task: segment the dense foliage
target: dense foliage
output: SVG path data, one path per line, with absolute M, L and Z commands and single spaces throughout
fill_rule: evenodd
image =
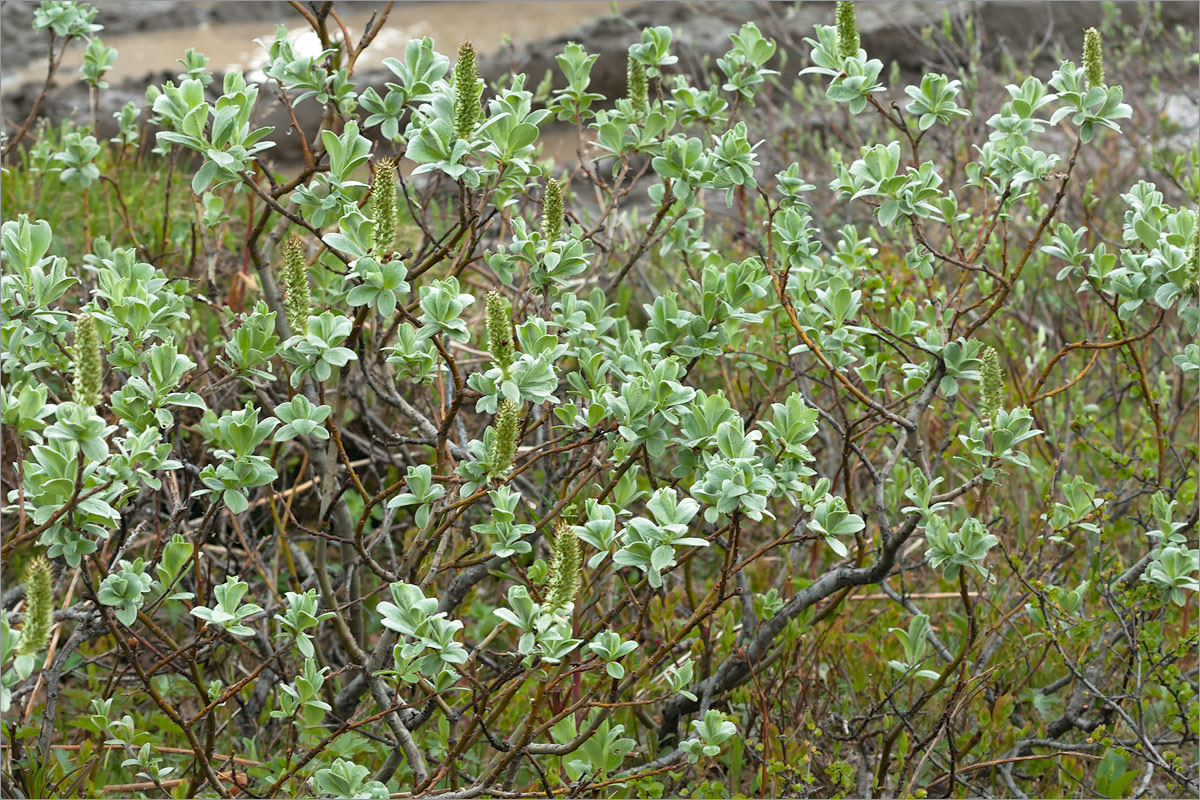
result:
M 945 63 L 910 82 L 863 49 L 851 2 L 804 41 L 805 68 L 787 64 L 770 32 L 746 22 L 700 77 L 684 73 L 669 27 L 647 27 L 629 47 L 627 96 L 605 97 L 590 85 L 596 56 L 574 42 L 557 55 L 558 74 L 483 81 L 470 43 L 450 57 L 415 39 L 385 62 L 394 78 L 384 90 L 356 88 L 355 63 L 388 19 L 385 10 L 358 39 L 341 36 L 334 6 L 295 4 L 325 49 L 299 54 L 281 26 L 258 84 L 237 72 L 214 76 L 201 53 L 183 53 L 181 74 L 117 113 L 118 136 L 97 138 L 95 99 L 117 54 L 96 37 L 102 19 L 88 5 L 46 0 L 34 25 L 51 43 L 51 79 L 67 43 L 84 38 L 94 125 L 39 124 L 37 105 L 5 141 L 2 306 L 3 485 L 2 770 L 5 796 L 345 797 L 980 796 L 1195 795 L 1197 739 L 1197 146 L 1179 137 L 1145 88 L 1195 70 L 1193 32 L 1111 12 L 1042 73 L 1035 54 L 986 53 L 969 15 L 923 34 Z M 579 161 L 565 166 L 542 156 L 541 136 L 564 128 L 578 139 Z M 284 107 L 293 130 L 256 126 L 260 109 Z M 300 164 L 271 160 L 283 136 L 300 139 Z M 320 106 L 319 130 L 301 130 L 294 109 Z

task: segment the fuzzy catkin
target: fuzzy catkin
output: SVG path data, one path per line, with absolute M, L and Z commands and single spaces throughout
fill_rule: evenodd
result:
M 93 408 L 101 402 L 103 375 L 103 363 L 100 337 L 95 320 L 91 315 L 83 314 L 77 319 L 74 334 L 73 368 L 74 374 L 73 397 L 76 403 Z
M 993 347 L 989 346 L 984 349 L 981 359 L 982 363 L 981 372 L 981 393 L 980 412 L 983 419 L 990 421 L 1003 404 L 1004 396 L 1004 373 L 1000 365 L 998 353 Z
M 639 113 L 646 113 L 648 109 L 648 82 L 645 67 L 630 54 L 627 58 L 627 90 L 628 98 L 635 111 Z
M 1200 294 L 1200 226 L 1194 230 L 1187 247 L 1185 260 L 1186 278 L 1188 287 L 1193 294 Z M 1200 219 L 1197 224 L 1200 225 Z
M 548 179 L 546 185 L 545 195 L 543 199 L 542 222 L 543 236 L 549 242 L 553 243 L 560 239 L 563 226 L 563 217 L 564 213 L 561 186 L 556 179 Z
M 516 453 L 519 431 L 519 408 L 516 403 L 506 398 L 499 405 L 494 423 L 495 434 L 488 449 L 489 477 L 501 477 L 509 471 Z
M 511 320 L 507 302 L 499 292 L 493 291 L 488 294 L 486 302 L 486 327 L 488 339 L 488 348 L 494 362 L 506 376 L 513 361 L 514 351 L 512 339 Z
M 564 520 L 560 519 L 557 524 L 552 542 L 553 550 L 552 562 L 549 569 L 548 586 L 546 597 L 546 608 L 550 611 L 561 609 L 574 602 L 580 586 L 581 552 L 578 538 L 572 526 Z
M 308 318 L 312 309 L 311 291 L 308 276 L 308 270 L 303 240 L 297 236 L 293 236 L 283 245 L 283 277 L 285 296 L 284 304 L 289 324 L 294 335 L 305 336 Z
M 480 114 L 480 100 L 482 92 L 476 62 L 476 52 L 471 42 L 464 42 L 459 48 L 453 77 L 454 87 L 454 125 L 455 135 L 460 139 L 468 139 L 473 132 Z
M 1083 55 L 1084 75 L 1087 89 L 1104 86 L 1104 75 L 1103 52 L 1101 35 L 1096 28 L 1088 28 L 1084 35 Z
M 34 654 L 44 648 L 49 639 L 53 618 L 53 569 L 49 561 L 43 557 L 39 556 L 31 560 L 26 567 L 24 574 L 25 592 L 25 610 L 18 649 L 21 654 Z
M 857 29 L 855 5 L 853 0 L 838 0 L 836 7 L 836 27 L 838 50 L 839 57 L 844 59 L 856 56 L 860 48 L 860 37 Z
M 397 227 L 395 161 L 390 158 L 383 158 L 378 162 L 372 194 L 374 199 L 374 220 L 373 231 L 374 253 L 377 258 L 382 259 L 388 256 L 393 249 Z

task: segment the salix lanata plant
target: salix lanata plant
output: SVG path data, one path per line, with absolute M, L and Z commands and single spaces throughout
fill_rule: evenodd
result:
M 1109 19 L 1068 42 L 1082 57 L 1049 70 L 1023 59 L 1018 81 L 985 69 L 975 18 L 948 11 L 943 50 L 975 59 L 913 76 L 873 58 L 851 2 L 839 2 L 798 68 L 758 23 L 735 24 L 712 70 L 694 76 L 680 31 L 649 26 L 621 44 L 614 83 L 584 43 L 563 45 L 551 76 L 493 73 L 483 51 L 464 43 L 452 59 L 421 38 L 394 49 L 387 83 L 365 88 L 358 65 L 389 16 L 344 41 L 331 3 L 300 9 L 320 48 L 302 53 L 285 27 L 264 46 L 263 84 L 188 51 L 181 74 L 146 93 L 153 139 L 138 156 L 132 108 L 113 142 L 74 127 L 35 133 L 5 174 L 5 199 L 34 181 L 114 203 L 102 236 L 94 207 L 75 220 L 42 198 L 0 226 L 5 577 L 25 583 L 0 609 L 0 707 L 24 720 L 0 761 L 5 782 L 57 771 L 70 718 L 127 755 L 103 784 L 199 796 L 674 796 L 845 795 L 947 791 L 1055 794 L 1060 776 L 1113 797 L 1140 774 L 1162 795 L 1194 793 L 1195 686 L 1188 672 L 1198 578 L 1194 408 L 1199 375 L 1194 158 L 1151 131 L 1143 98 L 1120 87 L 1133 62 Z M 37 9 L 37 28 L 71 39 L 90 34 L 94 9 L 49 1 Z M 553 125 L 577 138 L 578 163 L 556 164 L 542 147 Z M 144 160 L 165 170 L 154 191 L 118 192 Z M 303 162 L 285 169 L 265 157 L 286 136 L 303 139 Z M 110 56 L 97 41 L 85 72 L 97 92 Z M 255 127 L 259 108 L 276 101 L 290 130 Z M 837 136 L 789 120 L 834 119 Z

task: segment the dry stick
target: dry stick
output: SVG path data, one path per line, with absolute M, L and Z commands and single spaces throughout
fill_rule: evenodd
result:
M 910 432 L 916 431 L 916 425 L 903 417 L 895 414 L 877 401 L 867 395 L 830 362 L 824 353 L 808 335 L 799 320 L 790 296 L 777 275 L 776 277 L 776 289 L 783 307 L 787 314 L 789 322 L 807 347 L 811 350 L 825 368 L 829 371 L 861 402 L 883 415 L 891 421 L 900 425 Z
M 914 714 L 939 690 L 944 686 L 949 677 L 964 661 L 966 654 L 972 647 L 976 633 L 976 626 L 965 571 L 960 569 L 959 574 L 960 595 L 963 600 L 970 621 L 968 635 L 954 660 L 945 667 L 933 684 L 917 701 L 908 713 Z M 905 719 L 900 719 L 888 734 L 883 742 L 880 759 L 876 772 L 874 786 L 876 791 L 882 791 L 884 787 L 884 780 L 890 761 L 891 749 L 899 735 L 904 729 Z
M 297 136 L 301 145 L 306 169 L 315 169 L 315 162 L 306 137 L 295 115 L 293 106 L 283 86 L 277 80 L 276 85 L 278 96 L 288 114 L 291 125 Z
M 38 744 L 40 752 L 46 752 L 54 732 L 54 725 L 61 674 L 71 653 L 85 640 L 96 633 L 89 620 L 85 619 L 79 621 L 54 661 L 50 666 L 47 681 L 47 692 L 42 717 L 42 723 L 38 738 Z
M 149 258 L 149 251 L 138 241 L 137 234 L 132 222 L 126 201 L 124 200 L 122 191 L 118 181 L 107 175 L 101 175 L 101 179 L 108 182 L 114 189 L 117 197 L 118 205 L 121 215 L 126 226 L 127 232 L 136 249 L 142 253 L 144 257 Z
M 342 521 L 339 525 L 339 534 L 349 533 L 350 521 L 344 498 L 333 482 L 333 474 L 338 466 L 337 454 L 347 466 L 350 479 L 365 501 L 369 496 L 349 463 L 349 459 L 343 447 L 338 429 L 344 418 L 347 399 L 345 382 L 350 370 L 340 368 L 335 379 L 335 395 L 333 410 L 328 419 L 332 435 L 325 449 L 325 474 L 329 480 L 322 486 L 320 519 L 324 519 L 333 504 L 337 505 L 336 512 Z M 346 583 L 349 595 L 349 631 L 358 647 L 357 660 L 360 665 L 365 658 L 361 648 L 365 646 L 365 626 L 362 609 L 358 602 L 361 598 L 361 574 L 356 568 L 347 578 Z M 362 333 L 362 327 L 371 307 L 366 305 L 360 308 L 354 319 L 352 330 L 346 342 L 349 349 L 353 350 Z M 352 543 L 341 542 L 340 553 L 344 570 L 352 567 Z M 318 546 L 318 571 L 323 571 L 327 547 Z M 353 538 L 353 533 L 342 538 Z
M 213 753 L 214 758 L 232 762 L 244 766 L 263 766 L 262 762 L 227 754 Z M 151 745 L 151 750 L 162 753 L 184 755 L 191 755 L 192 751 L 186 748 L 157 745 Z M 82 745 L 76 744 L 54 744 L 49 746 L 50 749 L 74 752 L 81 751 Z M 98 747 L 104 749 L 122 749 L 123 745 L 111 744 L 103 744 Z M 0 745 L 0 750 L 8 749 L 11 745 L 4 743 Z
M 126 661 L 131 664 L 141 679 L 147 693 L 172 722 L 182 729 L 192 747 L 192 753 L 198 761 L 205 776 L 222 798 L 230 798 L 206 755 L 206 748 L 201 743 L 192 727 L 158 691 L 153 682 L 142 667 L 137 655 L 130 647 L 112 619 L 107 608 L 97 604 L 101 614 L 111 633 L 125 657 Z
M 1142 751 L 1151 757 L 1145 759 L 1162 769 L 1180 784 L 1186 787 L 1190 793 L 1195 794 L 1198 782 L 1177 771 L 1164 759 L 1144 732 L 1144 727 L 1137 724 L 1116 700 L 1100 691 L 1087 677 L 1082 671 L 1072 664 L 1059 639 L 1057 631 L 1052 629 L 1051 642 L 1061 657 L 1064 664 L 1080 684 L 1095 698 L 1101 701 L 1115 712 L 1137 737 L 1142 746 Z M 1044 610 L 1044 598 L 1042 604 Z
M 1026 393 L 1033 398 L 1027 402 L 1030 405 L 1058 394 L 1078 382 L 1089 369 L 1101 350 L 1121 347 L 1145 339 L 1158 330 L 1165 318 L 1165 311 L 1160 310 L 1154 322 L 1148 330 L 1140 334 L 1108 342 L 1090 342 L 1085 339 L 1065 345 L 1049 360 L 1043 369 L 1036 384 Z M 1047 393 L 1036 394 L 1046 383 L 1055 365 L 1073 350 L 1096 350 L 1087 368 L 1066 385 Z
M 127 784 L 106 785 L 98 790 L 103 794 L 108 794 L 120 792 L 125 793 L 139 791 L 146 791 L 154 789 L 171 789 L 186 782 L 187 778 L 180 778 L 157 782 L 146 782 Z M 240 788 L 237 780 L 231 773 L 218 773 L 218 776 L 233 782 L 235 788 Z
M 301 4 L 295 0 L 289 0 L 289 5 L 306 19 L 315 32 L 319 32 L 321 28 L 321 24 L 312 13 Z
M 342 44 L 348 54 L 351 49 L 350 35 L 348 30 L 334 7 L 330 3 L 329 13 L 338 25 L 342 33 Z M 340 53 L 336 53 L 334 58 L 340 60 Z
M 1050 758 L 1067 755 L 1097 760 L 1101 760 L 1101 756 L 1064 750 L 1060 750 L 1052 753 L 1010 757 L 977 763 L 958 769 L 958 773 L 972 772 L 1005 764 L 1017 762 Z M 927 789 L 949 779 L 952 776 L 948 773 L 937 778 L 925 786 Z
M 399 710 L 403 706 L 390 706 L 375 714 L 355 722 L 346 721 L 311 748 L 285 773 L 278 778 L 261 796 L 269 798 L 280 797 L 279 790 L 293 775 L 324 750 L 336 739 L 348 732 L 380 719 Z
M 275 651 L 269 658 L 265 659 L 251 672 L 244 678 L 228 688 L 221 695 L 195 714 L 190 720 L 190 724 L 195 724 L 216 708 L 224 703 L 237 694 L 240 690 L 253 681 L 265 670 L 270 663 L 281 655 L 290 651 L 296 638 L 292 637 L 280 648 Z
M 916 529 L 920 516 L 912 512 L 897 529 L 882 528 L 882 547 L 873 564 L 863 567 L 841 566 L 826 572 L 813 583 L 797 592 L 772 619 L 763 622 L 750 645 L 746 649 L 744 659 L 727 659 L 712 676 L 692 686 L 690 690 L 696 696 L 713 695 L 743 682 L 749 671 L 748 664 L 765 657 L 788 622 L 805 609 L 845 588 L 876 583 L 886 576 L 894 564 L 900 548 Z M 679 694 L 666 704 L 659 730 L 660 739 L 675 735 L 678 718 L 699 708 L 699 703 Z M 914 400 L 904 421 L 906 428 L 917 428 L 916 423 L 932 400 L 945 368 L 944 362 L 939 361 L 919 397 Z M 896 448 L 893 457 L 881 475 L 882 484 L 898 459 L 903 448 Z
M 594 704 L 589 698 L 577 700 L 524 736 L 524 744 L 514 752 L 511 748 L 505 752 L 513 754 L 506 757 L 502 755 L 500 763 L 495 765 L 490 774 L 496 774 L 508 763 L 515 763 L 516 756 L 522 754 L 563 754 L 576 748 L 620 704 L 613 702 L 599 706 L 606 710 L 593 719 L 588 729 L 571 742 L 564 744 L 532 744 L 533 738 L 546 732 L 557 722 Z M 645 674 L 657 666 L 673 649 L 675 645 L 732 595 L 718 596 L 714 586 L 695 610 L 688 622 L 675 633 L 670 641 L 664 643 L 655 654 L 617 686 L 611 696 L 613 700 L 623 691 L 633 685 Z M 487 722 L 476 717 L 469 725 L 480 724 L 480 730 L 460 740 L 459 746 L 447 761 L 451 762 L 477 739 L 480 732 L 486 732 Z M 522 680 L 513 684 L 488 718 L 493 722 L 528 676 L 523 674 Z M 607 626 L 630 600 L 626 600 L 611 611 L 605 620 L 599 621 L 592 631 L 582 634 L 581 639 L 590 639 L 596 631 Z M 480 793 L 486 789 L 488 783 L 482 780 L 469 790 L 468 795 Z M 634 592 L 647 587 L 648 579 L 644 578 L 630 590 Z M 427 784 L 432 786 L 446 770 L 444 769 Z M 564 677 L 561 672 L 554 682 Z M 523 722 L 521 730 L 526 729 Z
M 641 257 L 653 244 L 655 235 L 665 216 L 671 206 L 673 198 L 670 192 L 670 179 L 664 181 L 664 199 L 638 247 L 634 251 L 613 279 L 608 287 L 609 292 L 618 287 L 628 272 Z
M 0 157 L 6 159 L 27 134 L 29 128 L 36 118 L 42 104 L 46 98 L 54 77 L 60 64 L 70 37 L 63 40 L 57 57 L 55 56 L 54 49 L 56 35 L 51 28 L 49 42 L 49 61 L 47 75 L 39 95 L 35 100 L 25 120 L 14 135 L 12 140 L 5 146 Z
M 358 58 L 371 43 L 382 29 L 386 22 L 395 3 L 389 0 L 377 18 L 373 17 L 368 22 L 367 29 L 359 43 L 351 53 L 346 67 L 348 76 L 353 74 L 354 67 Z
M 325 475 L 320 507 L 320 518 L 324 519 L 332 510 L 339 533 L 353 537 L 353 522 L 332 478 L 339 461 L 333 455 L 338 452 L 339 439 L 332 438 L 323 452 L 320 447 L 311 447 L 310 456 L 314 466 Z M 404 723 L 394 710 L 383 716 L 404 752 L 417 783 L 424 781 L 427 771 L 423 758 Z M 327 568 L 328 548 L 325 538 L 319 538 L 316 543 L 315 560 L 316 572 L 321 593 L 327 606 L 333 608 L 337 607 L 336 596 L 331 586 Z M 365 665 L 369 657 L 362 649 L 359 638 L 340 614 L 334 617 L 335 630 L 342 643 L 357 665 Z M 347 398 L 343 382 L 349 370 L 339 370 L 336 384 L 334 406 L 330 420 L 341 420 L 344 414 Z M 367 676 L 367 682 L 378 705 L 382 708 L 390 707 L 386 684 L 381 677 Z M 352 350 L 356 339 L 360 335 L 368 307 L 363 307 L 357 316 L 349 343 Z M 369 497 L 359 483 L 358 487 L 365 497 Z M 350 550 L 343 550 L 343 557 L 348 556 Z
M 348 266 L 352 260 L 339 250 L 324 243 L 319 230 L 314 227 L 300 215 L 293 212 L 288 208 L 282 206 L 254 180 L 252 176 L 244 170 L 240 170 L 237 174 L 241 177 L 244 183 L 254 190 L 257 194 L 271 210 L 285 217 L 292 222 L 302 227 L 321 241 L 324 248 Z
M 1137 367 L 1137 375 L 1143 396 L 1149 405 L 1151 416 L 1155 429 L 1158 454 L 1157 465 L 1157 482 L 1160 487 L 1165 485 L 1165 477 L 1168 448 L 1166 437 L 1163 426 L 1158 402 L 1155 398 L 1147 379 L 1144 356 L 1132 345 L 1126 345 L 1126 349 Z M 1121 331 L 1125 332 L 1124 323 L 1118 320 Z
M 282 299 L 257 242 L 265 226 L 270 211 L 274 211 L 320 238 L 320 233 L 299 216 L 279 205 L 244 171 L 239 175 L 263 200 L 267 206 L 248 242 L 247 248 L 259 277 L 268 304 L 276 313 L 276 322 L 280 335 L 286 337 L 291 333 L 284 314 Z M 341 533 L 352 535 L 353 525 L 344 502 L 333 485 L 333 477 L 337 464 L 331 453 L 312 446 L 307 450 L 315 473 L 324 477 L 321 516 L 322 520 L 332 509 L 334 527 Z M 414 773 L 424 778 L 424 766 L 419 752 L 393 708 L 378 715 L 386 718 L 409 758 Z M 326 567 L 327 541 L 322 537 L 316 541 L 317 581 L 326 606 L 338 607 Z M 334 629 L 351 658 L 359 664 L 364 664 L 366 657 L 344 619 L 339 615 L 334 618 Z M 319 21 L 298 3 L 292 2 L 292 6 L 324 37 L 324 13 Z M 427 269 L 445 254 L 435 254 L 424 265 Z M 285 775 L 271 789 L 269 796 L 287 779 Z M 316 397 L 316 388 L 309 381 L 308 393 Z M 345 256 L 329 247 L 336 257 L 346 262 Z M 339 391 L 339 406 L 344 407 L 344 393 Z M 383 684 L 381 679 L 376 679 L 373 691 Z
M 1041 402 L 1064 392 L 1068 390 L 1080 382 L 1090 371 L 1097 361 L 1100 353 L 1099 349 L 1094 349 L 1091 358 L 1081 371 L 1075 376 L 1062 385 L 1031 398 L 1025 405 L 1031 407 Z
M 1081 141 L 1076 139 L 1066 170 L 1061 179 L 1060 185 L 1052 203 L 1043 216 L 1033 236 L 1028 240 L 1012 276 L 1005 281 L 993 295 L 994 299 L 988 309 L 981 317 L 970 324 L 964 335 L 969 338 L 991 318 L 1004 304 L 1012 288 L 1020 277 L 1024 268 L 1049 224 L 1053 219 L 1064 197 L 1081 148 Z
M 290 498 L 309 489 L 322 482 L 322 476 L 317 476 L 295 485 L 288 489 L 272 493 L 276 496 L 283 498 Z M 266 504 L 272 500 L 272 495 L 265 495 L 260 497 L 250 504 L 249 508 L 255 508 Z M 370 464 L 371 458 L 364 458 L 349 462 L 356 468 L 366 466 Z
M 940 599 L 961 598 L 961 592 L 927 592 L 925 593 L 910 593 L 905 595 L 905 598 L 912 599 Z M 890 600 L 894 599 L 885 594 L 880 594 L 858 595 L 853 595 L 847 598 L 847 601 L 867 601 Z M 971 592 L 970 597 L 977 597 L 979 592 Z

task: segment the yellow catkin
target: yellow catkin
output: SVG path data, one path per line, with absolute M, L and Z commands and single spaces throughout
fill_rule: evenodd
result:
M 1096 88 L 1104 85 L 1104 75 L 1103 52 L 1101 35 L 1097 29 L 1089 28 L 1085 31 L 1084 38 L 1083 55 L 1084 73 L 1087 89 Z
M 285 294 L 285 308 L 289 324 L 294 335 L 304 336 L 306 329 L 307 320 L 311 313 L 312 304 L 304 242 L 299 236 L 293 236 L 283 245 L 283 278 Z
M 983 419 L 990 421 L 998 410 L 1002 407 L 1004 399 L 1004 374 L 1000 364 L 998 351 L 989 346 L 984 349 L 981 359 L 982 363 L 981 372 L 981 399 L 980 412 Z
M 544 238 L 550 242 L 555 242 L 560 239 L 563 226 L 563 200 L 561 186 L 557 180 L 549 179 L 546 184 L 546 188 L 543 203 L 542 229 Z
M 499 404 L 494 424 L 495 434 L 490 444 L 488 457 L 489 465 L 489 476 L 494 477 L 501 477 L 509 471 L 516 453 L 519 433 L 519 408 L 517 404 L 506 398 Z
M 472 43 L 468 41 L 460 45 L 453 77 L 454 89 L 454 127 L 456 136 L 460 139 L 468 139 L 473 133 L 480 114 L 480 101 L 482 90 L 480 83 L 476 61 L 476 52 Z
M 77 319 L 74 334 L 74 349 L 73 356 L 74 380 L 73 393 L 75 402 L 93 408 L 101 402 L 103 374 L 103 363 L 100 337 L 95 320 L 91 315 L 83 314 Z
M 43 649 L 49 640 L 53 619 L 53 569 L 51 564 L 46 558 L 39 556 L 32 559 L 27 565 L 24 573 L 25 593 L 25 608 L 18 651 L 23 654 L 34 654 Z
M 851 0 L 838 0 L 836 7 L 836 27 L 838 50 L 839 57 L 843 59 L 856 56 L 860 48 L 860 37 L 857 29 L 855 3 Z
M 552 542 L 553 554 L 549 572 L 546 608 L 551 611 L 561 609 L 574 602 L 580 586 L 581 552 L 578 538 L 572 526 L 561 518 L 557 524 Z

